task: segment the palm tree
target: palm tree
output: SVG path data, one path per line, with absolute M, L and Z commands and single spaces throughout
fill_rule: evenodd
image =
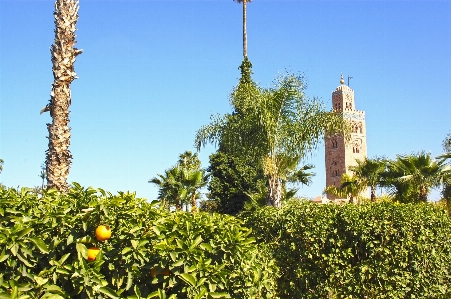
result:
M 2 159 L 0 159 L 0 174 L 2 172 L 4 160 Z
M 247 31 L 246 27 L 247 19 L 247 2 L 252 2 L 252 0 L 233 0 L 233 1 L 244 4 L 243 5 L 243 57 L 246 58 L 247 58 Z
M 243 85 L 232 94 L 231 102 L 235 107 L 239 104 L 239 110 L 243 113 L 233 113 L 215 117 L 209 125 L 203 127 L 197 132 L 195 141 L 198 150 L 208 143 L 218 144 L 227 149 L 228 153 L 242 157 L 246 157 L 247 161 L 256 161 L 254 167 L 262 167 L 268 185 L 267 204 L 278 207 L 281 205 L 283 180 L 286 164 L 285 157 L 294 157 L 301 160 L 314 150 L 323 139 L 324 134 L 346 131 L 346 123 L 340 114 L 333 112 L 327 112 L 324 106 L 316 99 L 311 99 L 305 96 L 304 91 L 305 87 L 302 76 L 287 74 L 276 79 L 274 88 L 262 88 L 252 85 Z M 243 100 L 239 99 L 244 93 Z
M 446 174 L 442 177 L 443 188 L 441 193 L 443 197 L 446 200 L 447 204 L 448 214 L 451 218 L 451 161 L 451 132 L 449 132 L 443 141 L 442 146 L 445 153 L 436 158 L 440 159 L 441 163 L 447 163 L 445 164 L 446 170 L 445 168 Z
M 205 186 L 208 181 L 208 175 L 205 174 L 205 170 L 200 169 L 201 165 L 196 152 L 195 155 L 189 151 L 186 151 L 179 156 L 179 159 L 176 165 L 166 170 L 164 175 L 159 174 L 147 182 L 155 184 L 160 188 L 158 197 L 162 202 L 164 206 L 175 204 L 177 210 L 181 210 L 183 205 L 187 206 L 191 203 L 192 211 L 196 211 L 196 199 L 199 198 L 199 189 Z
M 41 171 L 39 176 L 42 180 L 41 187 L 41 189 L 44 189 L 45 185 L 46 172 L 46 168 L 45 163 L 41 165 Z
M 50 95 L 51 97 L 49 103 L 41 110 L 41 114 L 49 110 L 52 118 L 52 124 L 47 124 L 49 135 L 49 146 L 46 152 L 46 168 L 48 188 L 55 188 L 64 193 L 68 191 L 69 187 L 66 181 L 69 173 L 72 156 L 69 150 L 70 141 L 69 112 L 69 107 L 71 103 L 71 96 L 70 85 L 73 80 L 77 78 L 74 68 L 74 63 L 77 55 L 81 54 L 82 50 L 73 47 L 76 45 L 75 34 L 79 8 L 78 1 L 74 0 L 56 0 L 54 16 L 55 18 L 55 36 L 54 43 L 51 48 L 54 81 Z
M 374 159 L 370 159 L 366 158 L 366 159 L 362 161 L 357 159 L 357 165 L 348 167 L 353 172 L 356 179 L 360 181 L 360 183 L 370 187 L 371 201 L 376 202 L 376 187 L 381 180 L 381 174 L 384 172 L 386 163 L 385 164 L 385 160 L 378 158 Z
M 199 189 L 203 187 L 207 184 L 208 180 L 208 176 L 204 170 L 196 169 L 191 169 L 189 170 L 184 170 L 181 182 L 183 187 L 186 191 L 186 201 L 190 200 L 191 208 L 192 213 L 197 211 L 197 205 L 196 201 L 200 196 Z
M 151 178 L 148 182 L 159 186 L 159 192 L 158 199 L 161 199 L 162 205 L 166 207 L 171 205 L 175 205 L 177 210 L 182 210 L 181 200 L 186 197 L 186 190 L 183 189 L 180 181 L 181 173 L 181 168 L 176 166 L 166 170 L 164 175 L 158 174 L 157 177 Z
M 416 197 L 419 202 L 427 202 L 427 196 L 431 188 L 440 186 L 440 184 L 443 180 L 444 177 L 449 171 L 443 162 L 432 159 L 430 153 L 421 152 L 417 154 L 407 155 L 398 155 L 396 161 L 389 161 L 388 171 L 385 175 L 387 183 L 395 187 L 398 196 L 400 192 L 409 193 Z
M 326 193 L 332 194 L 340 198 L 348 198 L 350 203 L 358 203 L 360 195 L 365 189 L 367 185 L 363 183 L 356 178 L 344 173 L 341 178 L 341 186 L 337 187 L 333 185 L 327 187 L 324 191 Z

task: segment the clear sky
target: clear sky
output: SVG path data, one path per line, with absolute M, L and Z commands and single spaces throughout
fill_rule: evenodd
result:
M 138 1 L 80 0 L 77 47 L 84 50 L 74 65 L 79 78 L 72 83 L 71 125 L 72 129 L 71 150 L 74 158 L 68 181 L 111 191 L 136 191 L 138 196 L 154 200 L 159 190 L 147 181 L 176 163 L 179 154 L 187 150 L 194 151 L 194 135 L 201 126 L 208 123 L 212 114 L 231 112 L 228 95 L 240 76 L 238 68 L 242 60 L 242 6 L 231 0 L 144 0 Z M 339 84 L 340 75 L 351 76 L 350 87 L 355 90 L 356 109 L 366 110 L 368 157 L 384 155 L 388 157 L 425 150 L 435 156 L 441 154 L 441 143 L 451 128 L 451 1 L 349 1 L 255 0 L 248 4 L 248 56 L 253 64 L 254 80 L 268 87 L 280 71 L 303 72 L 309 80 L 308 95 L 321 98 L 330 110 L 332 92 Z M 53 0 L 0 0 L 0 157 L 5 161 L 0 180 L 4 185 L 33 187 L 41 184 L 39 175 L 48 145 L 46 123 L 51 122 L 49 112 L 40 116 L 39 111 L 47 104 L 53 80 L 49 48 L 54 40 Z M 313 186 L 301 188 L 298 194 L 309 197 L 319 196 L 325 186 L 324 152 L 322 146 L 307 162 L 316 166 Z M 208 165 L 208 157 L 216 148 L 208 146 L 199 153 L 204 168 Z

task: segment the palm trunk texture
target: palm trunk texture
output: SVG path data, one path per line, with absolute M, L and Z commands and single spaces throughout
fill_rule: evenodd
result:
M 268 206 L 272 206 L 280 208 L 281 207 L 282 193 L 282 185 L 278 177 L 276 176 L 272 176 L 268 178 L 268 184 L 269 182 L 267 197 L 267 204 Z
M 376 193 L 375 186 L 371 186 L 370 188 L 371 192 L 371 200 L 372 202 L 376 202 Z
M 247 1 L 245 0 L 243 0 L 243 55 L 245 59 L 247 56 L 247 37 L 246 22 L 247 18 L 246 13 L 247 10 L 246 5 Z
M 50 103 L 47 106 L 45 111 L 49 111 L 52 118 L 52 123 L 47 125 L 49 133 L 49 147 L 46 153 L 46 165 L 48 188 L 55 188 L 64 193 L 68 191 L 69 187 L 66 181 L 69 173 L 72 156 L 69 150 L 70 141 L 69 112 L 69 107 L 71 103 L 71 96 L 70 85 L 73 80 L 77 78 L 74 68 L 75 57 L 83 51 L 73 47 L 76 43 L 76 37 L 75 33 L 79 7 L 78 1 L 74 0 L 57 0 L 55 3 L 55 10 L 54 14 L 55 22 L 55 36 L 54 43 L 51 47 L 51 53 L 53 66 L 52 69 L 54 78 L 54 82 L 52 86 Z

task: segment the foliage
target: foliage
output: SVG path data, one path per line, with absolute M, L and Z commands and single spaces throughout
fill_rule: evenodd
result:
M 348 168 L 353 172 L 355 178 L 362 184 L 367 186 L 371 188 L 370 196 L 372 201 L 375 202 L 376 200 L 376 186 L 380 185 L 381 175 L 385 170 L 386 164 L 385 159 L 378 158 L 372 159 L 365 158 L 364 160 L 356 160 L 357 165 Z
M 158 176 L 148 181 L 159 186 L 159 194 L 158 199 L 160 199 L 164 206 L 175 205 L 177 210 L 181 210 L 182 204 L 186 206 L 191 205 L 193 211 L 195 211 L 197 206 L 196 201 L 200 196 L 199 189 L 205 186 L 208 181 L 208 176 L 201 168 L 201 163 L 196 154 L 187 151 L 179 155 L 179 159 L 176 165 L 166 170 L 164 175 L 158 174 Z
M 4 160 L 2 159 L 0 159 L 0 174 L 2 172 L 3 168 Z
M 287 74 L 276 77 L 273 88 L 262 88 L 254 84 L 241 84 L 232 92 L 230 101 L 235 110 L 234 113 L 213 117 L 210 124 L 202 127 L 197 133 L 195 142 L 199 150 L 206 143 L 215 143 L 227 149 L 227 153 L 240 157 L 244 157 L 256 163 L 255 167 L 262 168 L 267 181 L 268 190 L 267 194 L 268 204 L 276 206 L 280 206 L 282 195 L 283 176 L 287 173 L 286 160 L 297 161 L 296 166 L 317 147 L 325 134 L 340 131 L 345 131 L 346 126 L 341 114 L 334 112 L 327 112 L 323 104 L 317 98 L 311 99 L 304 94 L 306 86 L 303 75 Z
M 451 217 L 451 171 L 449 171 L 451 167 L 451 130 L 447 135 L 442 144 L 445 153 L 438 157 L 441 161 L 442 163 L 446 163 L 445 166 L 448 170 L 447 173 L 442 177 L 443 187 L 441 194 L 446 201 L 447 205 L 447 208 L 449 216 Z
M 451 130 L 446 136 L 442 143 L 442 146 L 445 152 L 451 152 Z
M 341 186 L 337 187 L 333 185 L 326 187 L 324 191 L 326 193 L 332 194 L 341 199 L 349 199 L 349 203 L 359 203 L 363 198 L 361 195 L 364 190 L 365 190 L 367 186 L 365 182 L 361 181 L 355 177 L 349 175 L 344 173 L 341 178 Z
M 273 295 L 274 281 L 271 277 L 277 276 L 277 269 L 272 261 L 262 254 L 254 239 L 249 237 L 250 230 L 241 226 L 240 221 L 232 217 L 199 213 L 170 213 L 128 193 L 111 194 L 101 189 L 83 188 L 75 183 L 67 194 L 60 193 L 54 189 L 44 190 L 42 196 L 33 194 L 29 189 L 0 189 L 0 298 L 199 298 L 261 298 Z M 100 224 L 107 224 L 112 230 L 112 238 L 101 243 L 94 238 L 94 230 Z M 87 263 L 87 253 L 89 247 L 97 247 L 101 250 L 95 261 Z
M 451 222 L 442 209 L 431 203 L 411 204 L 403 204 L 386 202 L 355 205 L 316 204 L 305 201 L 291 201 L 280 209 L 265 207 L 252 212 L 244 212 L 240 216 L 253 231 L 253 235 L 270 249 L 279 266 L 278 293 L 281 298 L 365 298 L 437 298 L 451 298 Z
M 258 192 L 258 187 L 265 184 L 262 171 L 250 165 L 247 161 L 233 155 L 218 151 L 210 156 L 210 167 L 206 170 L 210 173 L 211 177 L 208 187 L 209 192 L 207 196 L 217 203 L 217 211 L 226 214 L 234 215 L 243 210 L 246 202 L 250 200 L 250 194 L 254 194 Z
M 383 175 L 384 179 L 383 185 L 390 188 L 392 193 L 399 202 L 416 202 L 420 201 L 425 202 L 427 201 L 427 196 L 431 188 L 440 186 L 445 175 L 449 173 L 449 169 L 445 167 L 443 161 L 439 161 L 432 159 L 430 153 L 420 152 L 416 154 L 406 155 L 398 155 L 396 160 L 392 161 L 393 160 L 388 161 L 387 170 Z

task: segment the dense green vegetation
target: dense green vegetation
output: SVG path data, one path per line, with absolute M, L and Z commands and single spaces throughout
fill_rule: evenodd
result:
M 282 298 L 367 298 L 451 298 L 451 221 L 443 210 L 432 204 L 411 204 L 375 203 L 356 205 L 315 204 L 307 201 L 291 201 L 280 209 L 266 207 L 253 212 L 246 212 L 241 215 L 247 225 L 253 229 L 253 235 L 270 249 L 280 271 L 278 279 L 278 295 Z
M 129 193 L 111 194 L 100 189 L 85 188 L 75 184 L 66 195 L 53 189 L 37 194 L 26 188 L 20 190 L 0 188 L 0 298 L 267 298 L 394 298 L 449 298 L 451 294 L 451 221 L 442 208 L 432 203 L 403 204 L 388 202 L 353 205 L 320 205 L 306 201 L 290 200 L 282 208 L 264 207 L 241 213 L 238 218 L 221 214 L 174 212 L 170 213 L 157 202 L 151 204 Z M 96 240 L 94 231 L 99 224 L 109 225 L 113 233 L 111 239 L 103 242 Z M 94 261 L 87 262 L 88 250 L 97 246 L 101 251 Z
M 240 221 L 230 216 L 186 213 L 170 213 L 128 193 L 120 193 L 114 196 L 100 189 L 84 188 L 75 184 L 66 195 L 52 189 L 37 195 L 24 187 L 20 190 L 0 188 L 0 298 L 200 298 L 262 298 L 275 296 L 275 278 L 277 269 L 271 259 L 267 258 L 250 234 L 250 230 L 240 225 Z M 113 232 L 112 238 L 104 242 L 96 241 L 94 231 L 99 224 L 107 224 Z M 100 252 L 95 261 L 87 262 L 88 248 L 99 247 Z

